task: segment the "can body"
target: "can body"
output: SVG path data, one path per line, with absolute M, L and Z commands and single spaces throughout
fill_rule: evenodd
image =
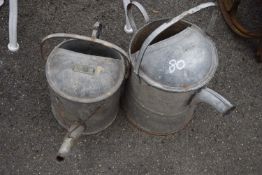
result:
M 127 112 L 127 117 L 134 125 L 143 130 L 152 134 L 161 135 L 171 134 L 180 130 L 193 118 L 194 110 L 199 103 L 206 103 L 214 107 L 220 112 L 225 114 L 234 108 L 232 104 L 222 96 L 216 92 L 206 87 L 206 85 L 213 77 L 218 65 L 218 57 L 217 50 L 213 41 L 197 26 L 182 19 L 186 16 L 209 6 L 213 6 L 215 3 L 207 3 L 191 9 L 172 19 L 162 19 L 148 23 L 136 31 L 132 38 L 129 48 L 129 55 L 132 65 L 131 75 L 128 80 L 125 103 L 124 107 Z M 131 17 L 131 24 L 135 24 Z M 134 29 L 136 25 L 132 25 Z
M 136 74 L 132 72 L 131 76 L 127 83 L 127 87 L 125 95 L 125 103 L 124 108 L 127 113 L 127 116 L 130 122 L 139 128 L 149 133 L 160 135 L 164 135 L 171 134 L 178 131 L 184 127 L 193 117 L 193 113 L 195 106 L 189 103 L 195 91 L 192 91 L 184 93 L 177 93 L 165 91 L 162 90 L 149 85 L 144 80 L 139 78 Z
M 100 44 L 78 40 L 69 40 L 61 43 L 53 49 L 52 53 L 49 55 L 46 66 L 46 74 L 49 86 L 51 102 L 52 113 L 59 123 L 61 125 L 69 131 L 71 126 L 73 126 L 76 122 L 82 124 L 85 128 L 82 134 L 88 135 L 97 133 L 105 129 L 113 123 L 119 111 L 119 101 L 124 81 L 125 69 L 125 62 L 123 57 L 117 52 Z M 119 66 L 119 75 L 112 75 L 112 77 L 107 74 L 105 77 L 100 76 L 101 81 L 95 84 L 93 83 L 84 82 L 89 76 L 91 80 L 98 78 L 91 76 L 96 76 L 106 69 L 105 64 L 109 65 L 113 65 L 115 62 L 108 61 L 97 56 L 97 55 L 101 54 L 105 56 L 110 60 L 112 55 L 112 59 L 119 60 L 115 66 Z M 83 91 L 91 95 L 98 94 L 96 97 L 81 97 L 81 92 Z M 90 72 L 94 69 L 85 69 L 81 68 L 84 64 L 94 68 L 95 72 Z M 81 71 L 75 69 L 74 65 L 80 65 Z M 70 63 L 70 65 L 64 68 L 60 68 L 62 64 L 67 64 Z M 74 86 L 83 83 L 80 88 Z M 116 67 L 113 67 L 106 70 L 112 70 Z M 107 86 L 107 91 L 102 91 Z M 106 83 L 109 81 L 115 82 L 113 83 Z M 77 95 L 72 95 L 75 91 Z M 101 65 L 96 65 L 101 62 Z M 55 70 L 59 68 L 62 70 Z M 102 90 L 101 96 L 99 94 Z M 112 87 L 108 86 L 112 84 Z M 66 72 L 71 72 L 67 74 Z M 78 79 L 79 77 L 83 79 Z
M 156 86 L 156 84 L 149 83 L 144 80 L 144 78 L 137 74 L 132 70 L 129 79 L 127 83 L 127 89 L 125 95 L 125 103 L 124 108 L 127 112 L 127 116 L 130 122 L 139 128 L 149 133 L 157 135 L 165 135 L 174 133 L 182 129 L 193 118 L 193 114 L 195 105 L 189 103 L 197 90 L 188 91 L 180 92 L 169 91 L 157 87 L 162 86 L 159 82 Z M 131 56 L 131 61 L 133 61 L 133 68 L 135 63 L 134 53 L 138 52 L 146 38 L 159 26 L 164 23 L 170 19 L 163 19 L 161 20 L 154 21 L 146 25 L 142 28 L 134 35 L 130 44 L 129 53 L 130 58 Z M 181 21 L 169 29 L 161 34 L 153 43 L 157 42 L 174 35 L 180 31 L 193 24 L 185 21 Z

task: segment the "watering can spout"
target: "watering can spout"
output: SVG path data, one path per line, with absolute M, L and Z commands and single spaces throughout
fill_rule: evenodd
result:
M 200 92 L 196 94 L 192 101 L 194 103 L 199 103 L 203 102 L 208 104 L 215 108 L 216 110 L 224 115 L 228 114 L 235 109 L 235 106 L 230 102 L 222 96 L 216 92 L 211 89 L 207 88 L 202 88 Z
M 65 137 L 63 142 L 58 152 L 57 157 L 56 156 L 57 161 L 63 161 L 69 154 L 72 148 L 74 143 L 81 135 L 84 132 L 85 128 L 83 125 L 79 124 L 75 124 L 70 127 L 69 131 Z

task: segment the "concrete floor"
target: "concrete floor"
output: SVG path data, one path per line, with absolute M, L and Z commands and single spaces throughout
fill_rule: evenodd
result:
M 195 113 L 195 118 L 185 129 L 174 135 L 162 137 L 148 135 L 136 129 L 128 123 L 123 112 L 121 112 L 111 127 L 96 135 L 82 137 L 70 156 L 61 164 L 54 159 L 66 132 L 57 122 L 52 115 L 50 108 L 50 103 L 44 69 L 45 63 L 40 57 L 39 42 L 46 35 L 56 32 L 65 32 L 91 35 L 92 26 L 98 19 L 104 26 L 102 38 L 127 49 L 130 37 L 123 32 L 124 20 L 122 4 L 120 0 L 109 1 L 95 0 L 40 1 L 36 0 L 28 0 L 19 2 L 19 42 L 21 49 L 16 53 L 11 53 L 7 50 L 8 36 L 8 3 L 0 11 L 0 149 L 0 175 L 62 174 L 67 175 L 106 174 L 157 175 L 161 174 L 202 175 L 225 174 L 234 175 L 258 175 L 262 173 L 262 64 L 258 64 L 255 60 L 254 48 L 253 44 L 242 39 L 231 32 L 225 23 L 219 11 L 214 12 L 212 8 L 186 18 L 204 29 L 206 28 L 217 46 L 220 64 L 215 76 L 209 86 L 234 102 L 238 108 L 231 114 L 224 117 L 210 107 L 204 104 L 199 106 Z M 147 0 L 141 1 L 153 19 L 172 17 L 204 1 L 200 0 L 164 0 Z M 208 26 L 211 15 L 214 22 Z

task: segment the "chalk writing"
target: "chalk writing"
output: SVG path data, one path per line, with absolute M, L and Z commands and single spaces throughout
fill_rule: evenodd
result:
M 186 64 L 184 60 L 182 60 L 176 61 L 175 59 L 171 59 L 169 62 L 169 73 L 174 73 L 176 69 L 177 70 L 181 70 L 185 68 Z

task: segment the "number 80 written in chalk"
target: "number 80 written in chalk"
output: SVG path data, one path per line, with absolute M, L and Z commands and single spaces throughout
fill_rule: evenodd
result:
M 177 70 L 181 70 L 185 68 L 186 64 L 184 60 L 180 60 L 176 61 L 175 59 L 171 59 L 169 62 L 169 73 L 174 73 L 176 69 Z

